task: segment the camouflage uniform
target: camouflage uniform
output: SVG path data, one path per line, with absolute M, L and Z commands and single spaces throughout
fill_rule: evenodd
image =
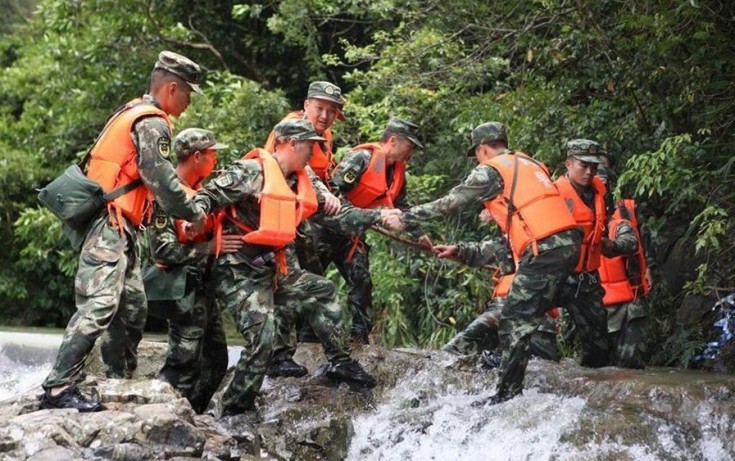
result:
M 106 208 L 91 224 L 82 248 L 75 283 L 77 311 L 69 322 L 53 368 L 43 385 L 47 389 L 72 383 L 78 376 L 90 351 L 99 336 L 106 331 L 101 349 L 107 377 L 131 377 L 137 366 L 137 345 L 141 339 L 147 311 L 145 293 L 143 288 L 136 228 L 126 219 L 122 222 L 123 232 L 111 224 Z M 201 213 L 187 197 L 181 187 L 169 159 L 171 132 L 165 121 L 158 116 L 148 116 L 135 123 L 132 132 L 139 172 L 143 183 L 167 213 L 192 221 L 200 219 Z M 171 71 L 198 71 L 198 66 L 182 56 L 163 51 L 155 65 Z M 195 86 L 190 78 L 185 78 L 186 82 Z M 153 99 L 147 95 L 143 97 L 153 103 Z
M 244 340 L 244 350 L 236 366 L 232 381 L 225 391 L 222 401 L 225 412 L 236 413 L 252 409 L 273 352 L 274 339 L 279 332 L 293 332 L 293 319 L 303 315 L 322 342 L 326 356 L 333 365 L 352 361 L 344 339 L 342 311 L 337 303 L 334 284 L 323 277 L 301 270 L 294 256 L 293 243 L 286 247 L 288 274 L 283 274 L 276 270 L 272 247 L 246 243 L 239 252 L 221 255 L 217 261 L 213 275 L 218 302 L 229 309 Z M 239 220 L 255 228 L 260 218 L 259 194 L 264 185 L 264 176 L 256 160 L 238 160 L 227 171 L 204 187 L 196 196 L 195 202 L 210 212 L 233 204 Z M 376 210 L 360 210 L 344 206 L 339 215 L 331 217 L 319 212 L 311 218 L 323 225 L 359 233 L 379 219 L 380 213 Z M 237 234 L 242 232 L 232 223 L 225 219 L 223 232 Z M 323 206 L 323 196 L 317 191 L 320 210 Z M 292 175 L 287 180 L 291 186 L 295 186 L 295 179 Z
M 544 315 L 551 308 L 557 306 L 568 308 L 577 327 L 582 332 L 583 350 L 582 365 L 603 366 L 607 364 L 609 351 L 603 309 L 593 310 L 582 307 L 566 282 L 571 277 L 579 257 L 582 233 L 575 229 L 560 232 L 537 241 L 537 256 L 530 245 L 521 256 L 511 288 L 502 311 L 499 334 L 503 351 L 497 395 L 493 398 L 500 401 L 513 397 L 522 391 L 525 372 L 529 356 L 531 337 L 541 323 Z M 406 222 L 428 220 L 457 213 L 473 204 L 486 202 L 502 194 L 504 186 L 500 173 L 491 166 L 479 164 L 461 184 L 455 187 L 446 195 L 432 202 L 411 208 L 403 217 Z M 472 146 L 467 155 L 473 155 L 478 145 L 493 141 L 507 141 L 505 126 L 496 122 L 488 122 L 475 128 L 472 133 Z M 599 281 L 596 286 L 600 293 Z
M 606 306 L 608 317 L 608 331 L 612 344 L 612 359 L 614 364 L 621 367 L 644 369 L 647 354 L 646 335 L 648 316 L 647 299 L 641 295 L 636 299 L 629 302 Z M 643 225 L 639 225 L 639 234 L 647 265 L 650 268 L 656 264 L 649 231 Z M 646 276 L 641 274 L 637 264 L 627 264 L 628 276 L 634 280 Z M 637 222 L 641 222 L 638 218 Z
M 360 243 L 356 243 L 356 238 L 337 233 L 329 229 L 319 228 L 317 232 L 318 252 L 322 267 L 327 268 L 330 263 L 334 263 L 349 287 L 348 303 L 352 318 L 352 332 L 358 338 L 367 338 L 373 326 L 374 318 L 372 306 L 372 291 L 373 287 L 369 264 L 369 248 L 363 234 L 358 237 Z M 333 172 L 330 181 L 332 191 L 349 203 L 344 195 L 358 185 L 371 160 L 371 151 L 367 149 L 358 149 L 350 152 L 342 159 Z M 386 127 L 386 131 L 405 137 L 419 147 L 422 147 L 416 136 L 417 126 L 398 119 L 391 119 Z M 406 186 L 405 181 L 394 202 L 394 207 L 406 211 L 410 206 L 406 199 Z M 386 166 L 387 187 L 391 186 L 395 164 Z M 416 239 L 423 234 L 419 226 L 415 225 L 406 230 Z
M 160 206 L 156 205 L 153 216 L 153 224 L 146 229 L 152 261 L 163 268 L 164 272 L 180 274 L 185 290 L 178 296 L 162 296 L 156 296 L 169 309 L 162 317 L 167 318 L 169 331 L 167 356 L 164 365 L 159 374 L 159 378 L 169 382 L 187 398 L 197 413 L 203 413 L 226 373 L 228 361 L 228 350 L 220 311 L 215 303 L 214 290 L 210 283 L 211 269 L 214 257 L 211 253 L 209 240 L 199 243 L 183 243 L 179 241 L 174 219 L 168 216 Z M 215 142 L 213 133 L 192 127 L 178 134 L 174 143 L 174 149 L 179 159 L 184 159 L 195 152 L 207 149 L 221 149 L 227 147 Z M 148 274 L 159 274 L 160 269 L 151 267 Z M 150 300 L 152 296 L 149 283 L 146 288 Z
M 498 329 L 502 311 L 505 301 L 505 297 L 496 297 L 488 303 L 486 311 L 481 314 L 464 329 L 456 335 L 443 347 L 444 351 L 456 354 L 467 354 L 476 355 L 485 350 L 491 351 L 499 347 Z M 497 264 L 503 274 L 512 273 L 515 269 L 507 243 L 503 240 L 488 240 L 481 242 L 459 242 L 456 257 L 461 261 L 468 265 L 477 267 L 486 264 Z M 531 337 L 530 348 L 531 354 L 549 360 L 559 361 L 560 356 L 556 339 L 556 320 L 546 313 L 541 324 Z

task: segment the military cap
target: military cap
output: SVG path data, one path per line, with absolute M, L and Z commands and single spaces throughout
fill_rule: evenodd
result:
M 320 99 L 332 102 L 337 105 L 338 109 L 337 118 L 343 121 L 347 120 L 342 111 L 342 109 L 346 101 L 341 92 L 341 88 L 338 86 L 329 82 L 323 81 L 318 81 L 310 83 L 307 94 L 307 99 Z
M 201 69 L 199 65 L 182 55 L 169 51 L 160 52 L 154 65 L 154 69 L 162 69 L 174 74 L 184 80 L 192 89 L 195 93 L 204 94 L 198 84 L 201 77 Z
M 406 138 L 418 147 L 423 148 L 422 144 L 419 140 L 418 129 L 419 131 L 419 126 L 408 121 L 396 118 L 391 118 L 388 122 L 385 131 L 393 134 L 399 136 Z
M 573 157 L 582 161 L 592 163 L 601 163 L 602 148 L 600 146 L 597 142 L 585 139 L 575 139 L 567 142 L 567 157 Z
M 476 146 L 481 145 L 481 144 L 495 141 L 503 141 L 507 144 L 508 140 L 505 126 L 501 123 L 497 122 L 486 122 L 474 128 L 471 133 L 472 146 L 467 150 L 467 155 L 471 157 L 474 156 Z
M 290 139 L 297 141 L 311 140 L 316 141 L 325 141 L 327 140 L 317 134 L 311 122 L 305 119 L 286 119 L 277 124 L 273 129 L 277 139 L 281 138 Z
M 214 134 L 210 131 L 198 128 L 188 128 L 177 134 L 174 140 L 174 150 L 177 158 L 185 158 L 197 151 L 203 151 L 206 149 L 224 149 L 228 147 L 227 145 L 217 142 Z

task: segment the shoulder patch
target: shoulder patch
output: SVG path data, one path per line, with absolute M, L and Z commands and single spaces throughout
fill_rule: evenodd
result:
M 218 177 L 213 181 L 217 186 L 222 187 L 228 187 L 232 185 L 233 184 L 233 180 L 232 176 L 228 173 L 225 173 Z
M 168 217 L 164 215 L 158 215 L 155 217 L 154 224 L 155 228 L 160 230 L 165 229 L 168 223 Z
M 357 178 L 356 174 L 353 170 L 349 170 L 343 175 L 343 179 L 344 183 L 348 184 L 352 184 Z
M 160 137 L 157 142 L 158 151 L 161 156 L 167 159 L 170 153 L 170 142 L 171 144 L 170 138 L 164 137 Z

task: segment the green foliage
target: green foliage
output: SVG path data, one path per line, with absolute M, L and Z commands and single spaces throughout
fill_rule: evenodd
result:
M 735 207 L 735 156 L 733 151 L 735 50 L 732 46 L 733 3 L 717 1 L 575 2 L 552 0 L 501 3 L 464 0 L 405 1 L 325 0 L 258 2 L 96 0 L 87 2 L 41 0 L 33 18 L 23 19 L 33 2 L 5 2 L 12 7 L 23 5 L 21 17 L 11 12 L 0 25 L 0 71 L 0 236 L 10 247 L 0 255 L 0 303 L 13 307 L 2 316 L 38 323 L 60 323 L 69 310 L 74 257 L 61 241 L 57 222 L 36 208 L 34 189 L 49 181 L 86 150 L 111 110 L 145 90 L 151 63 L 160 49 L 170 48 L 200 61 L 208 71 L 204 97 L 195 97 L 192 106 L 176 123 L 177 129 L 202 125 L 232 147 L 219 158 L 221 166 L 262 142 L 275 122 L 292 107 L 299 107 L 310 79 L 329 79 L 343 86 L 349 102 L 345 108 L 348 120 L 333 127 L 340 155 L 352 145 L 379 137 L 389 116 L 405 117 L 421 125 L 427 146 L 410 160 L 409 196 L 416 204 L 438 197 L 463 178 L 475 162 L 464 155 L 473 125 L 495 119 L 508 124 L 511 146 L 534 154 L 560 174 L 566 140 L 578 137 L 597 139 L 608 147 L 621 173 L 619 194 L 638 199 L 654 239 L 663 249 L 682 237 L 702 264 L 684 289 L 707 294 L 714 287 L 733 287 L 734 242 L 731 216 Z M 484 307 L 489 287 L 486 273 L 438 261 L 371 234 L 375 298 L 382 341 L 388 345 L 440 345 Z M 476 222 L 479 205 L 425 226 L 436 242 L 483 239 L 490 233 Z M 662 345 L 671 360 L 685 362 L 698 339 L 694 333 L 677 329 L 670 307 L 656 312 L 655 344 Z M 677 292 L 656 294 L 674 303 Z M 656 363 L 673 363 L 659 356 Z

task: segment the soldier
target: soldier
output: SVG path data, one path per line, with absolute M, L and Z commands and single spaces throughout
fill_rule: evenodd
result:
M 489 122 L 480 125 L 471 132 L 472 143 L 468 156 L 475 156 L 479 164 L 462 183 L 451 190 L 447 195 L 432 202 L 411 208 L 403 217 L 406 222 L 427 220 L 456 213 L 477 202 L 483 202 L 502 231 L 507 234 L 511 250 L 518 265 L 500 320 L 500 339 L 503 350 L 497 393 L 488 400 L 492 405 L 509 399 L 522 392 L 524 376 L 529 356 L 529 343 L 547 311 L 557 305 L 562 283 L 572 272 L 579 258 L 581 242 L 581 233 L 559 193 L 552 183 L 545 165 L 520 152 L 509 150 L 506 129 L 500 122 Z M 604 339 L 596 350 L 586 350 L 584 361 L 590 364 L 605 365 L 607 358 L 607 343 Z M 398 229 L 402 227 L 401 218 L 393 216 L 386 219 L 386 225 Z M 589 325 L 582 323 L 579 327 L 587 332 Z
M 146 231 L 152 260 L 155 264 L 144 272 L 145 289 L 150 303 L 152 299 L 164 301 L 166 310 L 161 316 L 168 320 L 169 336 L 166 360 L 158 378 L 170 383 L 187 398 L 197 413 L 203 413 L 227 371 L 228 357 L 227 345 L 220 312 L 216 305 L 210 279 L 216 246 L 213 232 L 214 218 L 210 216 L 204 229 L 199 235 L 185 235 L 183 222 L 169 217 L 160 205 L 155 205 L 153 223 Z M 177 159 L 176 171 L 181 182 L 193 191 L 201 189 L 201 182 L 211 174 L 217 162 L 217 150 L 228 147 L 217 142 L 212 132 L 197 128 L 190 128 L 179 133 L 174 140 L 174 149 Z M 242 239 L 235 235 L 222 235 L 220 254 L 237 252 L 243 245 Z
M 219 302 L 230 310 L 245 341 L 244 349 L 231 382 L 222 396 L 223 415 L 230 415 L 252 410 L 272 354 L 274 335 L 279 321 L 292 322 L 297 315 L 306 318 L 323 345 L 330 364 L 326 373 L 331 378 L 367 387 L 374 387 L 376 382 L 350 355 L 343 338 L 342 311 L 336 301 L 334 284 L 322 277 L 300 269 L 293 255 L 293 244 L 298 224 L 316 212 L 321 224 L 359 233 L 375 222 L 392 214 L 394 210 L 365 210 L 343 207 L 339 215 L 332 217 L 322 213 L 324 202 L 320 192 L 314 189 L 304 169 L 313 150 L 313 142 L 324 140 L 307 120 L 292 119 L 280 122 L 274 129 L 276 136 L 275 154 L 271 154 L 263 149 L 254 149 L 242 160 L 236 161 L 226 172 L 199 191 L 195 200 L 207 212 L 224 209 L 225 217 L 221 224 L 222 229 L 234 234 L 241 234 L 245 244 L 238 252 L 219 256 L 214 271 L 215 290 Z
M 560 305 L 568 310 L 578 327 L 582 322 L 590 326 L 584 331 L 580 331 L 583 351 L 593 351 L 607 342 L 607 337 L 600 337 L 601 328 L 607 331 L 607 314 L 602 305 L 603 292 L 598 271 L 602 256 L 613 257 L 633 254 L 639 244 L 635 231 L 628 221 L 620 220 L 615 222 L 609 233 L 613 238 L 608 238 L 606 230 L 609 213 L 606 201 L 607 191 L 604 184 L 596 174 L 598 166 L 601 161 L 600 147 L 598 143 L 584 139 L 577 139 L 567 142 L 566 174 L 558 179 L 555 183 L 577 223 L 584 231 L 581 254 L 574 270 L 573 276 L 567 278 L 562 285 L 564 296 Z M 591 360 L 583 360 L 583 364 L 595 365 L 606 364 L 608 358 L 603 359 L 601 354 L 587 355 Z
M 502 276 L 497 278 L 491 301 L 487 304 L 487 309 L 447 343 L 441 350 L 454 354 L 477 355 L 481 353 L 486 365 L 493 368 L 500 362 L 496 352 L 499 345 L 498 330 L 502 310 L 514 277 L 515 266 L 507 244 L 504 240 L 492 239 L 481 242 L 462 242 L 455 245 L 435 245 L 431 250 L 441 259 L 449 258 L 460 261 L 467 265 L 477 267 L 487 264 L 495 264 Z M 531 354 L 547 360 L 559 361 L 560 356 L 556 339 L 556 326 L 555 315 L 558 316 L 558 309 L 553 309 L 544 315 L 544 320 L 532 337 L 530 343 Z M 491 220 L 489 214 L 484 209 L 482 221 Z
M 635 252 L 632 256 L 602 257 L 600 269 L 600 279 L 605 292 L 603 304 L 607 311 L 608 331 L 612 344 L 612 360 L 615 365 L 628 368 L 644 369 L 647 352 L 646 341 L 646 328 L 648 313 L 648 306 L 645 298 L 651 289 L 650 264 L 653 258 L 649 237 L 638 216 L 636 204 L 633 199 L 625 199 L 618 202 L 608 225 L 611 239 L 615 237 L 612 231 L 617 231 L 619 221 L 624 220 L 629 221 L 638 239 L 638 244 Z M 609 169 L 600 164 L 597 175 L 610 189 L 614 188 L 614 173 Z
M 86 359 L 98 337 L 107 330 L 109 340 L 101 348 L 108 377 L 130 377 L 137 366 L 137 349 L 146 319 L 147 304 L 142 282 L 139 255 L 137 248 L 137 231 L 144 223 L 151 196 L 171 215 L 192 221 L 196 230 L 204 226 L 205 216 L 186 196 L 169 161 L 172 128 L 168 115 L 179 116 L 189 104 L 191 91 L 202 92 L 197 84 L 201 73 L 199 66 L 185 57 L 165 50 L 160 53 L 152 71 L 149 94 L 125 104 L 112 115 L 87 156 L 87 175 L 101 185 L 106 192 L 116 191 L 117 195 L 91 224 L 82 247 L 75 285 L 77 311 L 69 322 L 52 371 L 43 384 L 45 391 L 41 399 L 41 408 L 75 408 L 81 411 L 99 411 L 102 407 L 100 403 L 83 395 L 75 384 Z
M 332 125 L 336 119 L 346 120 L 342 110 L 345 103 L 340 87 L 329 82 L 317 81 L 309 85 L 306 99 L 303 104 L 304 109 L 291 112 L 282 120 L 304 119 L 310 121 L 318 135 L 324 137 L 325 141 L 313 143 L 313 152 L 307 168 L 313 183 L 320 191 L 325 198 L 325 212 L 334 214 L 340 211 L 341 203 L 329 190 L 326 184 L 330 173 L 334 166 Z M 301 377 L 307 374 L 309 370 L 292 360 L 297 346 L 290 330 L 277 332 L 275 343 L 275 351 L 268 369 L 267 375 L 272 377 L 281 376 Z M 318 275 L 324 275 L 324 270 L 317 254 L 316 241 L 316 229 L 318 225 L 306 220 L 300 227 L 296 237 L 295 250 L 299 264 L 302 268 Z M 303 319 L 296 319 L 299 340 L 303 342 L 319 342 L 319 339 Z M 275 132 L 271 131 L 264 147 L 271 153 L 275 152 Z
M 380 142 L 358 145 L 349 152 L 334 170 L 331 180 L 332 190 L 356 207 L 373 209 L 379 207 L 403 209 L 409 208 L 406 198 L 405 175 L 406 165 L 416 147 L 422 148 L 418 134 L 418 126 L 408 121 L 393 118 L 388 122 Z M 372 300 L 372 282 L 369 270 L 369 247 L 365 244 L 363 236 L 351 237 L 320 228 L 318 236 L 320 258 L 324 267 L 333 262 L 347 283 L 349 290 L 348 300 L 352 319 L 351 337 L 360 343 L 368 344 L 373 323 Z M 417 225 L 408 230 L 424 246 L 431 247 L 431 242 Z

